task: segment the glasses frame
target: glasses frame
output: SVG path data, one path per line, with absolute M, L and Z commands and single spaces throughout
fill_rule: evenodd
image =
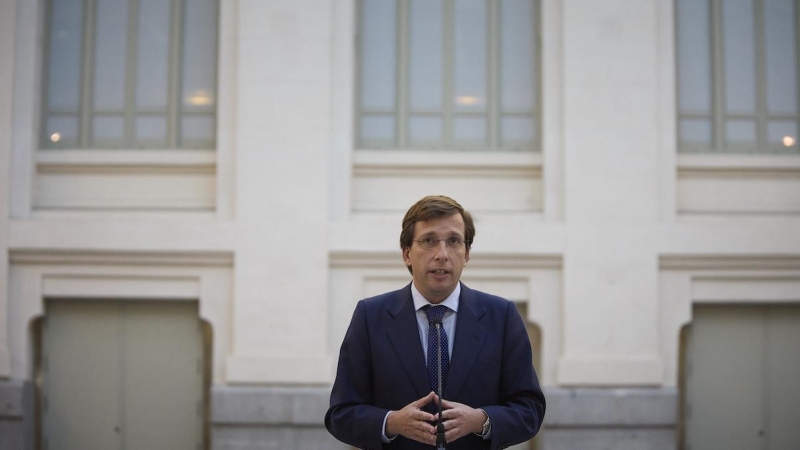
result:
M 440 246 L 440 242 L 445 241 L 445 248 L 452 251 L 458 251 L 463 249 L 466 242 L 463 238 L 455 236 L 440 239 L 431 237 L 425 237 L 420 239 L 414 240 L 422 249 L 430 251 L 435 249 Z

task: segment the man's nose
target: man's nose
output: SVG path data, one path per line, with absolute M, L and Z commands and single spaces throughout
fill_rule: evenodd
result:
M 446 242 L 445 240 L 441 240 L 437 243 L 437 247 L 435 249 L 435 255 L 437 259 L 447 259 L 449 258 L 449 254 L 447 250 Z

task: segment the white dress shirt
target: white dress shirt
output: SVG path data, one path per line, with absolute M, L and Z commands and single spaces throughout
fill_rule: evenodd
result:
M 461 290 L 461 286 L 459 282 L 453 292 L 443 301 L 438 305 L 445 305 L 448 309 L 443 316 L 442 325 L 447 335 L 448 343 L 448 354 L 452 359 L 453 346 L 456 322 L 456 318 Z M 416 314 L 419 335 L 424 355 L 423 364 L 427 365 L 427 343 L 428 339 L 429 323 L 426 312 L 422 308 L 427 305 L 432 305 L 418 290 L 412 281 L 411 288 L 411 292 Z M 386 436 L 386 423 L 389 415 L 393 411 L 389 411 L 384 418 L 383 426 L 382 441 L 387 444 L 397 436 L 393 436 L 390 438 Z
M 458 309 L 461 288 L 460 281 L 454 290 L 445 300 L 438 304 L 448 308 L 443 317 L 442 321 L 442 325 L 446 333 L 448 342 L 448 355 L 452 360 L 453 347 L 456 322 L 456 316 Z M 426 312 L 422 309 L 428 305 L 436 306 L 428 301 L 417 289 L 412 282 L 411 288 L 411 292 L 416 312 L 419 335 L 425 358 L 424 362 L 427 362 L 428 337 L 429 323 Z

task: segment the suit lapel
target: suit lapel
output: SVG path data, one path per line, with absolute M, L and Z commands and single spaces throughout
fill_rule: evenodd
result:
M 395 319 L 387 328 L 387 336 L 404 368 L 406 373 L 417 392 L 419 399 L 431 392 L 427 379 L 427 374 L 424 355 L 419 336 L 419 330 L 409 284 L 406 288 L 402 289 L 396 300 L 387 308 L 389 315 Z
M 447 384 L 444 391 L 444 398 L 451 400 L 456 399 L 470 373 L 473 366 L 487 337 L 487 331 L 479 324 L 479 320 L 485 312 L 485 308 L 478 300 L 476 293 L 462 284 L 456 323 L 455 338 Z

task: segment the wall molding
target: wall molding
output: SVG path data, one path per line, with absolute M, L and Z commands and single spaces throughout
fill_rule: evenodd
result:
M 496 295 L 526 306 L 526 322 L 536 326 L 540 334 L 539 377 L 543 385 L 556 384 L 556 367 L 562 351 L 563 330 L 562 291 L 562 256 L 557 254 L 483 253 L 470 253 L 470 259 L 462 274 L 462 281 L 471 288 Z M 402 261 L 399 251 L 330 251 L 329 256 L 330 273 L 328 313 L 328 354 L 338 355 L 339 348 L 357 302 L 361 299 L 402 288 L 410 282 L 411 277 Z
M 544 202 L 542 154 L 531 152 L 487 152 L 439 151 L 357 150 L 353 152 L 351 213 L 385 212 L 390 211 L 402 214 L 408 207 L 423 196 L 438 193 L 456 198 L 474 213 L 485 213 L 524 214 L 542 211 Z
M 677 212 L 688 215 L 721 214 L 756 215 L 783 215 L 796 216 L 800 214 L 800 155 L 711 155 L 707 154 L 689 155 L 684 154 L 677 157 Z
M 197 302 L 199 318 L 209 323 L 213 334 L 212 353 L 213 380 L 224 380 L 225 358 L 230 350 L 231 322 L 233 295 L 233 255 L 229 252 L 151 252 L 43 250 L 17 249 L 11 251 L 9 293 L 14 298 L 16 307 L 8 311 L 9 335 L 19 337 L 11 342 L 10 351 L 12 358 L 11 377 L 28 379 L 33 376 L 33 359 L 35 342 L 30 327 L 34 320 L 46 314 L 46 299 L 56 299 L 139 300 L 185 300 Z
M 487 253 L 480 252 L 471 254 L 467 269 L 502 269 L 506 268 L 521 269 L 562 269 L 562 259 L 560 255 L 552 254 L 531 255 L 517 254 Z M 334 251 L 329 254 L 329 263 L 332 268 L 393 268 L 404 267 L 399 251 L 386 252 L 370 251 L 365 252 L 353 251 Z
M 702 256 L 688 255 L 660 255 L 659 260 L 659 268 L 669 270 L 691 270 L 695 271 L 704 270 L 800 270 L 800 255 L 735 255 L 706 255 Z
M 233 252 L 211 252 L 207 251 L 191 252 L 109 251 L 79 251 L 43 249 L 12 249 L 10 253 L 10 263 L 15 264 L 40 265 L 92 265 L 163 266 L 180 266 L 197 267 L 201 266 L 216 267 L 228 267 L 233 265 Z
M 659 292 L 660 342 L 666 385 L 677 386 L 680 351 L 680 334 L 682 329 L 693 321 L 693 305 L 698 304 L 754 304 L 797 303 L 800 299 L 800 255 L 757 255 L 749 256 L 736 254 L 699 256 L 681 255 L 662 255 L 659 259 Z
M 188 149 L 184 150 L 164 149 L 128 150 L 119 149 L 55 149 L 37 151 L 35 157 L 37 168 L 41 171 L 55 172 L 61 170 L 74 169 L 90 169 L 101 170 L 105 168 L 112 169 L 118 169 L 130 167 L 143 169 L 168 168 L 195 168 L 214 169 L 217 159 L 215 150 Z
M 467 152 L 445 151 L 399 150 L 355 150 L 354 157 L 354 176 L 401 176 L 405 175 L 422 176 L 483 176 L 487 177 L 510 176 L 542 176 L 542 154 L 537 152 Z

